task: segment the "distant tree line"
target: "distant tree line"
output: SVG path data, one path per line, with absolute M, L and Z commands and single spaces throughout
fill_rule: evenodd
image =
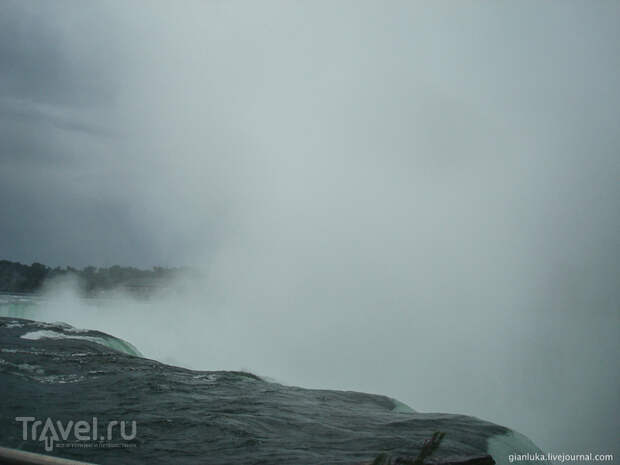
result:
M 69 266 L 52 268 L 37 262 L 27 265 L 0 259 L 0 292 L 33 293 L 41 290 L 46 283 L 60 278 L 75 278 L 81 290 L 88 294 L 99 294 L 106 291 L 120 288 L 141 294 L 145 294 L 152 290 L 165 285 L 185 270 L 181 268 L 171 268 L 155 267 L 150 270 L 145 270 L 132 267 L 122 267 L 117 265 L 106 268 L 98 268 L 91 266 L 80 269 L 73 268 Z

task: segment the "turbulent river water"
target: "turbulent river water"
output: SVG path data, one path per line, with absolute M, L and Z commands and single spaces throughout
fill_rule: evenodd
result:
M 507 428 L 469 416 L 435 413 L 420 413 L 389 397 L 346 391 L 308 389 L 281 385 L 244 372 L 222 371 L 195 371 L 144 358 L 130 343 L 98 331 L 77 329 L 65 323 L 50 323 L 21 318 L 32 303 L 28 298 L 11 297 L 3 299 L 0 323 L 0 446 L 56 455 L 103 464 L 121 463 L 134 464 L 351 464 L 371 462 L 378 453 L 387 452 L 395 456 L 416 456 L 427 439 L 436 431 L 446 432 L 445 437 L 429 461 L 459 460 L 489 454 L 499 463 L 508 463 L 510 454 L 532 454 L 541 452 L 529 439 Z

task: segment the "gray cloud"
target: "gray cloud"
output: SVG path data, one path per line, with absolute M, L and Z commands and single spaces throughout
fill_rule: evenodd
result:
M 112 159 L 116 164 L 124 133 L 115 118 L 114 95 L 123 76 L 118 74 L 123 58 L 115 38 L 96 25 L 99 20 L 114 26 L 104 8 L 77 7 L 71 2 L 40 3 L 10 2 L 2 3 L 0 35 L 0 135 L 0 191 L 3 218 L 0 234 L 3 238 L 0 252 L 3 257 L 28 262 L 36 260 L 53 264 L 85 265 L 91 262 L 113 264 L 125 254 L 129 254 L 127 261 L 144 261 L 151 252 L 135 239 L 138 234 L 126 211 L 126 202 L 109 195 L 113 184 L 105 179 L 116 175 L 117 168 L 107 165 Z M 109 60 L 111 56 L 118 57 L 111 68 Z

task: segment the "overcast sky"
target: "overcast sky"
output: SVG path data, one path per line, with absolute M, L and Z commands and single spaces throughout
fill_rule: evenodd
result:
M 260 309 L 262 322 L 246 329 L 276 333 L 271 346 L 254 346 L 248 366 L 305 385 L 362 389 L 394 395 L 418 408 L 471 413 L 518 428 L 547 445 L 606 446 L 618 430 L 618 370 L 618 326 L 620 259 L 620 3 L 615 1 L 381 2 L 344 1 L 184 2 L 36 2 L 4 0 L 0 10 L 0 258 L 53 265 L 204 266 L 209 269 L 209 297 L 223 309 Z M 288 330 L 303 326 L 306 339 Z M 415 373 L 434 380 L 420 383 Z M 413 367 L 405 376 L 397 367 Z
M 439 5 L 422 2 L 210 2 L 177 4 L 126 2 L 41 2 L 3 1 L 0 7 L 0 195 L 0 255 L 11 260 L 74 265 L 180 265 L 197 261 L 196 249 L 211 253 L 231 228 L 256 228 L 274 238 L 263 226 L 281 221 L 288 228 L 317 226 L 317 236 L 336 221 L 353 229 L 379 226 L 395 235 L 404 222 L 416 228 L 442 221 L 456 233 L 485 217 L 491 226 L 502 227 L 520 237 L 538 235 L 539 244 L 556 248 L 573 240 L 593 243 L 600 253 L 609 253 L 617 234 L 618 115 L 619 35 L 617 2 L 447 2 Z M 364 215 L 374 226 L 367 225 L 346 215 Z M 397 222 L 391 230 L 382 214 Z

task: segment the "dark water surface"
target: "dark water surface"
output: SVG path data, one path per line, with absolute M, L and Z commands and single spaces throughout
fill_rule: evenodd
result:
M 134 347 L 121 340 L 97 331 L 78 330 L 63 323 L 45 323 L 16 318 L 0 318 L 0 445 L 46 454 L 45 445 L 54 446 L 51 454 L 106 464 L 118 463 L 137 464 L 351 464 L 372 460 L 379 452 L 386 451 L 398 455 L 417 455 L 424 441 L 436 431 L 446 431 L 446 437 L 434 455 L 437 459 L 492 454 L 498 463 L 507 463 L 508 454 L 539 451 L 528 439 L 503 427 L 468 416 L 430 413 L 418 413 L 387 397 L 354 392 L 306 389 L 269 382 L 249 373 L 220 371 L 193 371 L 142 358 Z M 89 424 L 88 440 L 77 440 L 73 429 L 64 440 L 59 429 L 81 420 Z M 92 441 L 94 416 L 97 424 L 97 436 L 105 436 L 109 421 L 125 421 L 125 440 L 114 427 L 111 436 Z M 34 435 L 31 429 L 35 420 L 42 421 Z M 136 421 L 135 438 L 131 439 L 131 421 Z M 53 427 L 44 428 L 48 417 Z M 31 417 L 17 422 L 16 417 Z

